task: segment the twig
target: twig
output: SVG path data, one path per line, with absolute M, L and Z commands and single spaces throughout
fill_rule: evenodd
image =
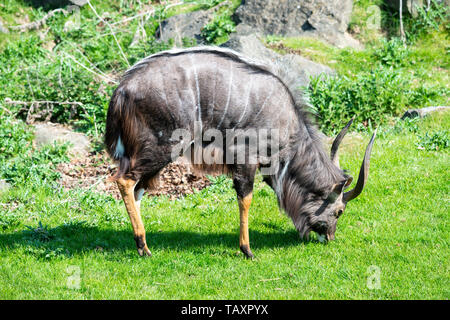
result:
M 35 111 L 35 107 L 40 107 L 40 105 L 46 105 L 46 109 L 45 109 L 47 117 L 46 116 L 46 121 L 49 120 L 53 112 L 53 107 L 55 104 L 66 105 L 72 105 L 71 110 L 73 110 L 75 106 L 79 106 L 83 107 L 83 104 L 81 102 L 59 101 L 51 101 L 47 100 L 35 101 L 15 101 L 9 98 L 5 98 L 4 103 L 11 105 L 22 105 L 29 106 L 27 111 L 28 108 L 21 108 L 18 113 L 25 111 L 27 112 L 26 121 L 28 124 L 33 122 L 37 118 L 32 116 Z
M 90 190 L 95 187 L 103 181 L 108 175 L 102 175 L 96 182 L 87 188 L 87 190 Z
M 110 24 L 98 15 L 98 14 L 95 9 L 90 2 L 90 0 L 87 0 L 87 2 L 90 7 L 93 11 L 96 16 L 105 24 L 108 26 L 112 33 L 114 39 L 118 47 L 120 52 L 128 67 L 130 67 L 130 66 L 129 62 L 124 53 L 120 45 L 112 28 Z
M 47 100 L 33 101 L 16 101 L 9 98 L 5 98 L 4 101 L 4 103 L 12 105 L 24 105 L 43 104 L 54 104 L 71 105 L 75 105 L 82 106 L 84 105 L 80 102 L 62 101 L 51 101 Z
M 14 26 L 10 26 L 9 29 L 14 30 L 18 30 L 22 32 L 41 28 L 46 22 L 49 18 L 53 17 L 56 13 L 61 12 L 62 12 L 67 15 L 67 11 L 63 9 L 59 8 L 48 13 L 41 19 L 40 20 L 25 24 L 21 25 Z
M 126 22 L 130 21 L 143 16 L 152 14 L 156 11 L 155 10 L 154 8 L 153 10 L 144 12 L 134 16 L 126 18 L 120 21 L 109 24 L 112 26 L 114 26 L 118 24 L 122 24 Z
M 90 72 L 96 75 L 104 80 L 108 83 L 118 84 L 118 82 L 114 80 L 100 74 L 91 69 L 92 68 L 87 67 L 83 64 L 77 60 L 72 56 L 64 52 L 64 54 L 77 64 L 85 69 Z
M 71 47 L 73 48 L 88 62 L 91 67 L 91 68 L 95 69 L 95 70 L 106 78 L 108 78 L 108 76 L 92 63 L 84 54 L 81 50 L 74 46 Z
M 9 114 L 13 114 L 11 110 L 7 109 L 7 108 L 0 104 L 0 108 L 1 108 L 9 113 Z

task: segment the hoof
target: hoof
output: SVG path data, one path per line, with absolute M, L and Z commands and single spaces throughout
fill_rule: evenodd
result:
M 149 256 L 149 257 L 153 255 L 151 253 L 147 246 L 143 247 L 145 248 L 139 248 L 137 249 L 138 253 L 141 257 L 144 256 Z
M 145 241 L 145 238 L 140 236 L 136 236 L 135 238 L 138 254 L 141 256 L 151 256 L 151 253 Z
M 240 249 L 244 254 L 247 259 L 252 259 L 252 261 L 255 257 L 251 251 L 248 245 L 244 245 L 240 246 Z

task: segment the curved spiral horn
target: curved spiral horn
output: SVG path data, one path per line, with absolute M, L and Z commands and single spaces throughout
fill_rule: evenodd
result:
M 333 163 L 339 168 L 340 168 L 339 161 L 338 149 L 340 144 L 342 141 L 354 119 L 355 118 L 352 118 L 336 137 L 332 144 L 330 156 Z
M 357 182 L 355 188 L 349 191 L 344 193 L 343 198 L 346 203 L 356 198 L 363 190 L 364 186 L 367 181 L 368 175 L 369 174 L 370 158 L 373 145 L 376 136 L 377 128 L 373 134 L 369 143 L 366 149 L 364 157 L 359 174 Z

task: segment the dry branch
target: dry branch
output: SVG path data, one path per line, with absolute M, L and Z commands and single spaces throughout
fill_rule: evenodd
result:
M 77 60 L 72 56 L 64 52 L 64 54 L 74 62 L 83 68 L 92 73 L 103 79 L 105 82 L 110 83 L 117 84 L 117 81 L 114 80 L 97 72 L 86 66 Z
M 16 101 L 9 98 L 5 98 L 4 103 L 12 105 L 24 105 L 43 104 L 52 104 L 71 105 L 75 105 L 82 106 L 84 105 L 80 102 L 62 101 L 49 101 L 45 100 L 35 101 Z
M 45 25 L 47 20 L 54 16 L 55 14 L 59 12 L 64 12 L 62 13 L 67 14 L 67 11 L 63 9 L 59 8 L 52 11 L 46 14 L 42 19 L 29 23 L 21 25 L 14 26 L 10 26 L 9 29 L 22 32 L 39 29 L 44 25 Z
M 87 2 L 89 6 L 97 17 L 106 25 L 108 26 L 112 34 L 115 41 L 122 56 L 128 67 L 130 67 L 129 61 L 128 60 L 125 55 L 119 42 L 110 24 L 106 21 L 100 16 L 92 5 L 89 0 L 87 0 Z
M 23 105 L 27 107 L 21 108 L 17 113 L 26 113 L 26 123 L 30 124 L 34 122 L 37 118 L 41 118 L 45 114 L 45 121 L 49 121 L 53 113 L 53 107 L 55 104 L 64 105 L 71 105 L 71 116 L 75 113 L 77 105 L 84 108 L 82 102 L 60 101 L 41 100 L 39 101 L 16 101 L 9 98 L 5 98 L 4 103 L 11 105 Z M 45 104 L 45 108 L 43 111 L 40 107 Z

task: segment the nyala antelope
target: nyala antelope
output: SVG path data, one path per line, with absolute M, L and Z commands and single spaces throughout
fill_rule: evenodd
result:
M 154 187 L 159 173 L 165 166 L 174 160 L 173 149 L 181 140 L 174 138 L 173 131 L 182 129 L 193 134 L 195 124 L 203 132 L 212 128 L 226 136 L 233 132 L 241 132 L 249 129 L 262 130 L 278 130 L 277 149 L 264 158 L 261 150 L 257 149 L 255 161 L 225 161 L 211 165 L 201 164 L 193 165 L 205 171 L 228 172 L 232 177 L 240 212 L 240 248 L 246 257 L 254 258 L 249 241 L 248 216 L 256 170 L 260 169 L 265 181 L 276 193 L 279 205 L 292 220 L 301 237 L 307 239 L 311 231 L 317 232 L 319 240 L 334 240 L 336 224 L 349 202 L 361 193 L 368 177 L 370 156 L 375 136 L 373 135 L 367 147 L 356 185 L 351 191 L 345 191 L 353 179 L 339 168 L 338 148 L 352 121 L 337 136 L 331 148 L 331 156 L 327 155 L 314 125 L 310 122 L 302 96 L 295 85 L 295 80 L 287 70 L 277 69 L 270 64 L 253 61 L 231 50 L 213 47 L 199 47 L 161 52 L 143 59 L 127 71 L 112 96 L 107 115 L 105 142 L 108 153 L 118 164 L 118 170 L 113 178 L 117 183 L 130 218 L 139 255 L 151 255 L 146 240 L 146 234 L 140 214 L 140 201 L 146 189 Z M 221 143 L 223 160 L 235 150 L 226 143 Z M 276 154 L 276 170 L 264 174 L 262 169 L 273 165 L 270 160 Z M 208 142 L 202 141 L 202 148 L 207 148 Z M 193 141 L 183 141 L 188 144 Z

